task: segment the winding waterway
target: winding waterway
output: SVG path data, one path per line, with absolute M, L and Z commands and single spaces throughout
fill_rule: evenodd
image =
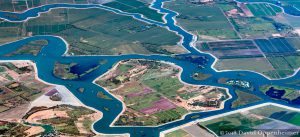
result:
M 258 90 L 260 85 L 271 84 L 279 85 L 299 89 L 300 87 L 284 84 L 290 81 L 296 80 L 300 76 L 300 72 L 290 78 L 279 80 L 270 80 L 257 73 L 246 71 L 237 71 L 217 72 L 211 67 L 215 60 L 210 54 L 201 53 L 191 46 L 193 39 L 193 35 L 184 30 L 180 27 L 176 25 L 174 19 L 177 13 L 163 8 L 162 5 L 167 0 L 156 0 L 151 6 L 161 12 L 166 14 L 165 18 L 166 22 L 165 23 L 161 23 L 147 19 L 139 14 L 132 14 L 100 5 L 85 5 L 63 4 L 55 4 L 47 5 L 31 9 L 22 13 L 8 13 L 16 15 L 12 19 L 11 16 L 7 16 L 7 12 L 0 12 L 0 17 L 10 21 L 22 21 L 39 16 L 39 13 L 48 11 L 53 8 L 78 8 L 82 9 L 89 8 L 99 8 L 111 11 L 121 15 L 132 16 L 137 19 L 151 24 L 155 24 L 162 27 L 166 27 L 175 32 L 182 37 L 182 44 L 190 53 L 177 56 L 186 57 L 191 55 L 204 56 L 206 59 L 206 63 L 200 62 L 202 61 L 192 63 L 190 60 L 178 59 L 170 56 L 158 55 L 131 55 L 109 56 L 66 56 L 67 46 L 65 42 L 62 38 L 54 36 L 36 36 L 27 38 L 0 46 L 0 60 L 31 60 L 36 63 L 38 70 L 38 77 L 47 82 L 66 86 L 82 103 L 103 112 L 103 118 L 96 122 L 93 127 L 95 131 L 102 133 L 111 134 L 130 133 L 132 137 L 149 136 L 153 136 L 157 137 L 161 131 L 176 127 L 195 120 L 191 117 L 199 115 L 198 119 L 204 118 L 259 104 L 266 102 L 271 102 L 297 108 L 300 108 L 299 105 L 292 104 L 279 100 L 274 100 L 267 96 Z M 180 66 L 183 70 L 181 77 L 182 81 L 192 84 L 205 85 L 210 85 L 228 88 L 233 98 L 225 102 L 225 108 L 221 110 L 206 112 L 199 112 L 186 115 L 183 119 L 155 127 L 121 127 L 111 126 L 111 124 L 122 111 L 122 103 L 98 85 L 92 83 L 95 79 L 109 70 L 116 62 L 128 59 L 146 59 L 170 62 Z M 252 93 L 262 98 L 263 101 L 258 102 L 233 109 L 231 106 L 232 101 L 236 100 L 237 98 L 233 87 L 217 83 L 218 78 L 240 79 L 248 81 L 252 83 L 256 90 Z M 82 65 L 90 65 L 90 63 L 97 62 L 104 59 L 108 62 L 101 67 L 77 80 L 64 80 L 54 77 L 52 72 L 56 61 L 67 63 L 73 62 Z M 48 40 L 48 43 L 37 56 L 27 55 L 4 56 L 4 55 L 12 52 L 29 42 L 37 40 Z M 199 81 L 195 80 L 190 76 L 195 72 L 200 72 L 213 75 L 210 78 L 204 81 Z M 102 91 L 114 100 L 110 100 L 102 99 L 97 97 L 97 91 Z M 78 88 L 85 88 L 85 92 L 82 93 L 77 91 Z M 205 64 L 205 68 L 201 69 L 197 66 Z

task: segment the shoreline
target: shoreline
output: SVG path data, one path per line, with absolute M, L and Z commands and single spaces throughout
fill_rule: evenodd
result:
M 162 2 L 162 4 L 160 8 L 168 10 L 172 12 L 176 13 L 176 15 L 172 17 L 172 19 L 174 22 L 174 26 L 178 27 L 183 30 L 190 35 L 194 36 L 193 37 L 193 40 L 189 43 L 188 43 L 190 47 L 194 48 L 195 49 L 193 45 L 193 42 L 194 44 L 197 40 L 197 36 L 196 36 L 183 28 L 182 26 L 178 25 L 178 23 L 176 19 L 177 16 L 180 15 L 178 12 L 171 10 L 165 7 L 165 3 L 169 3 L 173 1 L 176 1 L 174 0 L 168 0 L 170 1 L 166 1 Z M 175 32 L 176 34 L 177 35 L 181 37 L 181 38 L 180 42 L 179 42 L 181 46 L 185 48 L 188 52 L 189 53 L 191 53 L 191 51 L 187 50 L 188 49 L 184 46 L 183 45 L 184 36 L 181 35 L 177 32 L 169 29 L 169 28 L 168 26 L 168 30 L 172 32 Z M 168 21 L 164 18 L 163 18 L 166 23 Z M 170 13 L 166 13 L 166 15 L 168 14 Z M 157 0 L 152 0 L 155 1 Z
M 94 80 L 93 81 L 92 83 L 97 86 L 102 87 L 105 91 L 107 93 L 114 97 L 114 98 L 122 103 L 122 110 L 112 122 L 109 126 L 112 127 L 117 127 L 119 126 L 115 126 L 113 125 L 124 112 L 125 112 L 126 108 L 126 104 L 122 101 L 115 95 L 111 93 L 108 89 L 97 84 L 96 81 L 100 79 L 102 77 L 106 75 L 112 71 L 113 70 L 117 68 L 121 61 L 120 61 L 115 64 L 114 65 L 114 66 L 103 74 L 99 76 Z

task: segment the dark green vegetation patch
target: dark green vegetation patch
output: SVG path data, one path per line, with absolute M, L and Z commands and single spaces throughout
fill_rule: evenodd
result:
M 108 6 L 114 8 L 119 9 L 126 12 L 133 13 L 139 13 L 145 16 L 145 17 L 156 21 L 163 22 L 163 14 L 158 13 L 156 10 L 149 8 L 150 4 L 142 2 L 138 0 L 115 0 L 112 2 L 110 2 L 103 5 Z
M 242 131 L 245 132 L 253 131 L 255 130 L 255 126 L 256 126 L 272 121 L 266 118 L 262 119 L 261 119 L 253 117 L 238 113 L 239 114 L 234 114 L 220 118 L 219 118 L 201 123 L 201 125 L 203 125 L 214 132 L 218 135 L 224 135 L 223 131 L 229 131 L 226 133 Z
M 237 89 L 238 90 L 235 90 L 236 93 L 238 97 L 237 100 L 236 100 L 232 103 L 232 107 L 234 108 L 249 104 L 254 103 L 260 101 L 261 101 L 263 100 L 259 97 L 253 94 L 245 92 L 246 91 L 242 91 Z
M 196 35 L 202 40 L 209 40 L 230 39 L 237 39 L 239 38 L 237 34 L 232 26 L 221 9 L 218 6 L 214 5 L 203 5 L 191 4 L 187 2 L 184 0 L 174 0 L 176 1 L 169 2 L 165 4 L 165 7 L 169 9 L 173 10 L 179 13 L 179 15 L 175 18 L 178 22 L 178 24 L 187 30 L 192 32 Z

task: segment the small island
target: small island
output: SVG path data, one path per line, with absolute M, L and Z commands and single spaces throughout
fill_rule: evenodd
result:
M 113 99 L 107 95 L 106 95 L 101 91 L 100 90 L 97 94 L 97 98 L 98 97 L 102 99 L 111 100 Z
M 194 73 L 192 77 L 194 78 L 192 79 L 199 80 L 200 81 L 205 80 L 211 77 L 213 75 L 209 74 L 199 73 Z
M 260 91 L 261 91 L 265 94 L 273 99 L 282 100 L 283 100 L 291 104 L 300 104 L 300 94 L 299 90 L 287 87 L 280 86 L 274 85 L 262 85 L 264 86 L 260 86 Z
M 251 91 L 250 94 L 248 90 L 244 90 L 236 89 L 235 92 L 237 94 L 237 98 L 236 100 L 232 102 L 232 108 L 235 108 L 247 105 L 252 103 L 256 103 L 256 102 L 264 100 L 262 98 L 254 94 L 251 94 Z
M 71 80 L 78 79 L 92 72 L 97 69 L 102 65 L 106 64 L 107 62 L 107 60 L 101 60 L 97 63 L 90 64 L 86 65 L 84 64 L 72 63 L 74 62 L 69 63 L 55 62 L 55 68 L 54 66 L 53 74 L 57 77 L 63 79 Z M 81 89 L 80 92 L 82 91 Z
M 70 63 L 66 64 L 58 62 L 56 62 L 55 65 L 54 72 L 53 72 L 56 77 L 63 79 L 75 79 L 79 78 L 79 76 L 75 74 L 70 72 L 71 71 L 71 67 L 75 66 L 77 64 L 75 63 Z

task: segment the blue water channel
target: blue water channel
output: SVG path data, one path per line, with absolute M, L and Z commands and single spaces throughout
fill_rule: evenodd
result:
M 23 13 L 0 12 L 0 17 L 10 21 L 23 21 L 29 18 L 37 17 L 38 13 L 45 12 L 53 8 L 99 8 L 120 14 L 133 17 L 137 19 L 151 24 L 155 24 L 162 27 L 166 27 L 182 36 L 183 40 L 182 45 L 191 53 L 176 56 L 154 55 L 130 55 L 108 56 L 69 56 L 65 55 L 67 47 L 62 38 L 54 36 L 34 36 L 0 46 L 0 60 L 31 60 L 36 63 L 38 70 L 38 77 L 47 82 L 66 86 L 74 95 L 86 105 L 103 112 L 103 118 L 96 122 L 93 127 L 97 132 L 109 134 L 114 134 L 129 133 L 133 137 L 150 136 L 158 137 L 161 131 L 176 127 L 195 120 L 224 113 L 243 108 L 267 102 L 271 102 L 297 108 L 300 108 L 299 105 L 289 103 L 286 101 L 272 99 L 258 90 L 260 85 L 271 84 L 300 89 L 300 87 L 284 84 L 290 81 L 296 80 L 300 75 L 299 73 L 291 78 L 279 80 L 270 80 L 257 73 L 246 71 L 238 71 L 216 72 L 211 66 L 215 60 L 211 55 L 199 52 L 190 45 L 193 40 L 193 35 L 184 30 L 176 25 L 173 19 L 177 14 L 175 12 L 162 8 L 162 4 L 166 0 L 158 0 L 153 3 L 152 7 L 167 15 L 165 17 L 166 23 L 161 23 L 144 18 L 139 14 L 132 14 L 100 5 L 85 5 L 63 4 L 53 4 L 31 9 Z M 145 59 L 171 62 L 183 68 L 181 78 L 184 82 L 192 84 L 218 86 L 228 88 L 233 98 L 225 102 L 225 108 L 221 110 L 206 112 L 199 112 L 186 115 L 183 119 L 155 127 L 122 127 L 110 126 L 113 121 L 122 112 L 122 103 L 111 95 L 101 87 L 92 83 L 95 79 L 112 68 L 115 63 L 119 61 L 129 59 Z M 237 108 L 231 108 L 231 104 L 237 97 L 233 87 L 217 83 L 218 78 L 240 79 L 251 82 L 256 90 L 250 93 L 260 97 L 264 100 Z M 57 61 L 64 63 L 76 63 L 82 67 L 73 69 L 86 70 L 85 66 L 94 66 L 94 62 L 98 62 L 101 60 L 107 60 L 106 64 L 100 66 L 99 68 L 76 80 L 63 80 L 53 76 L 54 63 Z M 29 42 L 37 40 L 48 40 L 48 45 L 44 47 L 37 56 L 27 55 L 3 56 L 12 52 Z M 191 76 L 194 72 L 199 72 L 213 75 L 209 79 L 202 81 L 194 80 Z M 98 91 L 101 91 L 114 100 L 101 99 L 97 97 Z M 189 57 L 193 55 L 200 56 L 198 59 L 194 60 Z M 78 88 L 84 88 L 85 92 L 82 93 L 77 91 Z M 15 16 L 9 16 L 6 14 L 12 14 Z M 199 65 L 204 66 L 200 68 Z

